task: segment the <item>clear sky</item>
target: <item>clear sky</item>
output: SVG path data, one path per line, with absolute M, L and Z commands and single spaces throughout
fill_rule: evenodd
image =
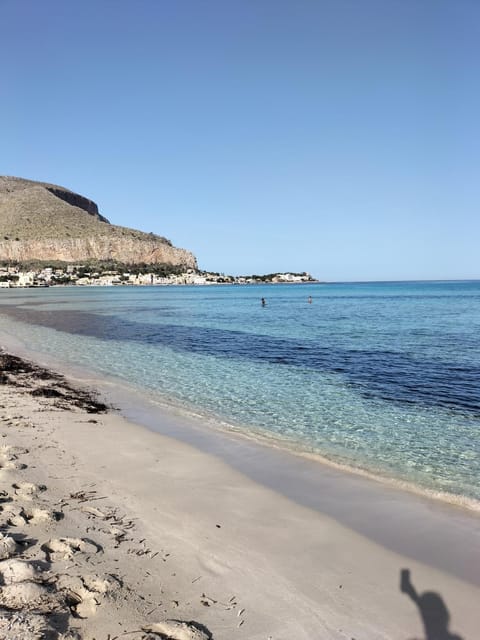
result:
M 0 173 L 61 184 L 93 199 L 110 222 L 157 233 L 194 252 L 201 268 L 233 274 L 307 270 L 324 280 L 358 280 L 480 278 L 480 2 L 476 0 L 0 0 Z

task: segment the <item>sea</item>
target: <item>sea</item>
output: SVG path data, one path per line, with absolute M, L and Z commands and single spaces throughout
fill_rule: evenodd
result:
M 226 430 L 330 464 L 480 509 L 480 281 L 396 282 L 127 287 L 62 287 L 0 290 L 0 331 L 16 338 L 27 350 L 54 358 L 67 366 L 79 367 L 145 393 L 157 406 L 178 410 Z

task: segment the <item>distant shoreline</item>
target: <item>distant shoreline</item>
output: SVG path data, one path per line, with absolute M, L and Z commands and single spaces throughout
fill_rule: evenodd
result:
M 480 278 L 473 278 L 471 279 L 419 280 L 375 280 L 353 281 L 344 280 L 340 281 L 334 281 L 312 280 L 301 282 L 290 282 L 286 281 L 278 282 L 265 281 L 259 282 L 207 282 L 203 283 L 187 282 L 183 283 L 179 282 L 159 283 L 122 283 L 96 284 L 92 283 L 86 284 L 81 284 L 71 283 L 67 284 L 57 283 L 38 285 L 18 285 L 14 284 L 7 286 L 0 282 L 0 291 L 3 289 L 32 289 L 55 288 L 82 288 L 91 287 L 95 288 L 104 287 L 166 287 L 178 287 L 192 286 L 196 287 L 211 286 L 252 286 L 275 285 L 320 285 L 324 286 L 347 285 L 373 285 L 418 284 L 422 284 L 475 283 L 480 282 Z

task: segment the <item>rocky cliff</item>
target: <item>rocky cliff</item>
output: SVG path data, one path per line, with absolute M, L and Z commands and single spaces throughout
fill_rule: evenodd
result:
M 168 240 L 160 236 L 110 224 L 108 220 L 99 214 L 97 205 L 92 200 L 59 186 L 17 178 L 0 176 L 0 261 L 28 262 L 34 260 L 73 262 L 113 260 L 128 264 L 157 264 L 162 263 L 196 269 L 196 259 L 190 251 L 174 247 Z

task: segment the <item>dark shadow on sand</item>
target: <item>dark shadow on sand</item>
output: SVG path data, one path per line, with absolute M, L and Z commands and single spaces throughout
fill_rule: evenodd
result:
M 451 633 L 448 628 L 449 624 L 450 616 L 449 612 L 442 598 L 438 593 L 431 591 L 426 591 L 421 594 L 417 593 L 410 579 L 410 573 L 409 569 L 402 569 L 400 573 L 400 588 L 401 592 L 409 596 L 413 602 L 417 605 L 421 616 L 425 631 L 425 640 L 464 640 L 461 636 Z

